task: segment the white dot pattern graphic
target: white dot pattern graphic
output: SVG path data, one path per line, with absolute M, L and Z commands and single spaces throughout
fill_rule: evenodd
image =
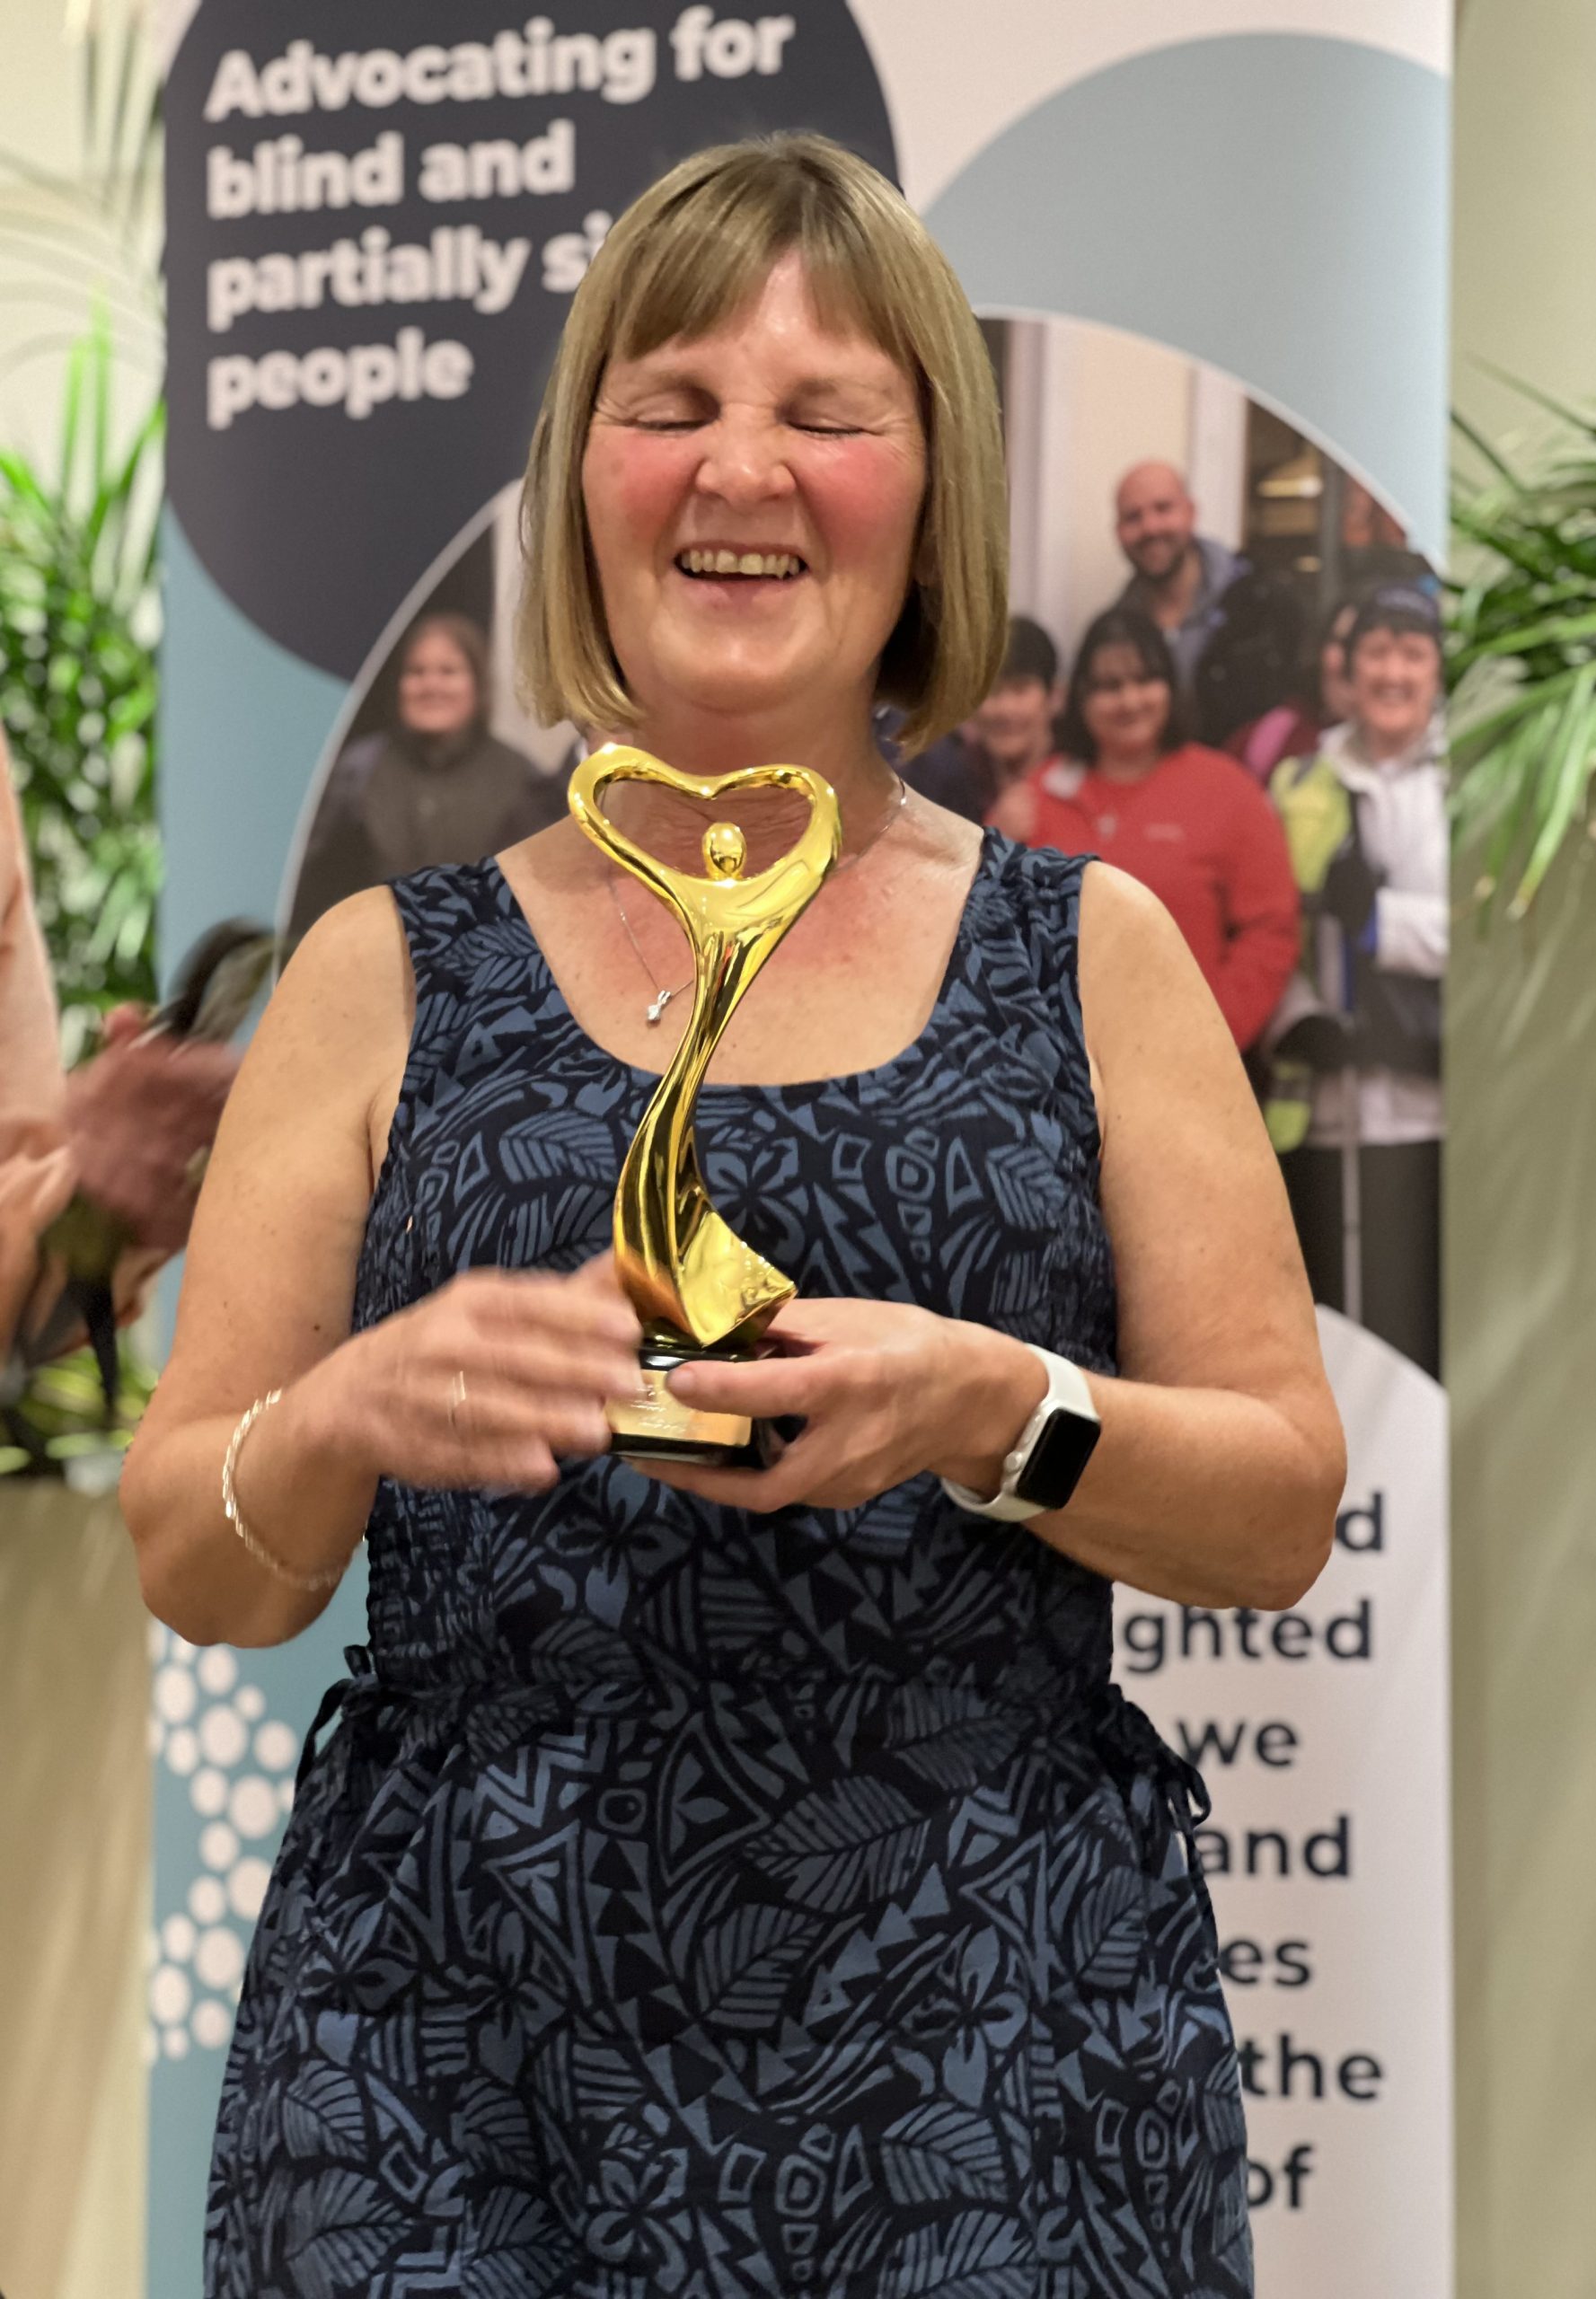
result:
M 198 1877 L 190 1886 L 187 1900 L 190 1911 L 198 1922 L 207 1925 L 216 1923 L 225 1915 L 228 1904 L 226 1888 L 214 1874 Z
M 207 1987 L 221 1992 L 231 1988 L 242 1978 L 244 1950 L 237 1933 L 231 1929 L 220 1926 L 207 1931 L 199 1939 L 194 1958 L 196 1974 Z
M 195 2042 L 207 2049 L 225 2048 L 231 2038 L 232 2022 L 229 2008 L 213 1999 L 205 1999 L 196 2007 L 190 2024 Z
M 178 1962 L 186 1961 L 193 1953 L 197 1937 L 194 1925 L 189 1917 L 181 1914 L 169 1916 L 161 1928 L 161 1947 L 165 1955 Z
M 147 1636 L 154 1686 L 147 1739 L 152 1759 L 188 1784 L 188 1800 L 198 1820 L 196 1868 L 179 1907 L 169 1910 L 153 1929 L 146 1943 L 148 2025 L 143 2043 L 145 2064 L 227 2048 L 245 1968 L 249 1929 L 259 1917 L 269 1880 L 272 1843 L 291 1804 L 301 1739 L 291 1725 L 269 1715 L 262 1688 L 241 1678 L 240 1657 L 225 1647 L 197 1648 L 154 1622 Z
M 208 1766 L 195 1774 L 190 1784 L 190 1800 L 196 1811 L 205 1818 L 216 1819 L 225 1810 L 228 1798 L 228 1784 L 225 1773 L 213 1766 Z
M 150 1989 L 151 2008 L 156 2019 L 163 2023 L 181 2022 L 186 2018 L 192 2001 L 192 1987 L 189 1977 L 172 1964 L 158 1965 L 151 1981 Z
M 236 1863 L 230 1874 L 227 1884 L 228 1899 L 235 1914 L 252 1923 L 260 1916 L 270 1874 L 269 1863 L 256 1856 L 246 1856 Z
M 286 1725 L 274 1721 L 261 1725 L 256 1733 L 254 1740 L 254 1753 L 257 1763 L 267 1772 L 282 1772 L 291 1770 L 296 1760 L 299 1746 L 296 1735 Z
M 200 1688 L 211 1696 L 221 1697 L 231 1692 L 237 1682 L 239 1670 L 237 1660 L 232 1652 L 222 1646 L 207 1650 L 198 1660 L 196 1673 Z
M 241 1837 L 258 1839 L 273 1832 L 279 1816 L 278 1800 L 274 1785 L 258 1775 L 250 1775 L 239 1780 L 231 1792 L 228 1807 L 229 1818 Z
M 202 1830 L 199 1840 L 200 1855 L 206 1865 L 216 1871 L 226 1872 L 238 1857 L 240 1846 L 236 1833 L 225 1820 L 216 1820 Z
M 249 1739 L 248 1727 L 234 1707 L 217 1704 L 207 1710 L 198 1728 L 199 1743 L 206 1758 L 214 1765 L 232 1766 L 240 1763 L 247 1751 Z
M 193 1677 L 179 1666 L 170 1664 L 161 1668 L 154 1678 L 154 1695 L 157 1714 L 169 1724 L 181 1723 L 193 1714 L 198 1698 Z

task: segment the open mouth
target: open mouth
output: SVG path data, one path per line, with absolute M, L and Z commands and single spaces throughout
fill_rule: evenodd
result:
M 680 551 L 674 561 L 678 571 L 693 579 L 747 581 L 759 580 L 791 581 L 807 571 L 806 563 L 798 555 L 789 552 L 734 551 L 728 549 L 693 549 Z

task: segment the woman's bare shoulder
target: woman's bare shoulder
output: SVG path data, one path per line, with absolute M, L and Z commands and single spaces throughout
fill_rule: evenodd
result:
M 281 1029 L 287 1027 L 308 1040 L 349 1045 L 409 1035 L 414 1008 L 414 982 L 404 929 L 394 898 L 386 887 L 375 887 L 347 897 L 318 918 L 299 943 L 284 971 L 268 1010 Z
M 1185 953 L 1185 942 L 1164 904 L 1146 886 L 1120 868 L 1094 858 L 1089 861 L 1081 878 L 1080 913 L 1083 960 L 1087 956 L 1089 940 L 1094 960 L 1111 962 L 1115 968 L 1168 965 L 1177 952 Z
M 383 886 L 349 896 L 316 919 L 289 958 L 251 1041 L 232 1100 L 249 1114 L 256 1139 L 270 1139 L 279 1123 L 384 1137 L 407 1058 L 415 1008 L 415 985 L 405 933 L 393 896 Z
M 1177 924 L 1158 897 L 1125 872 L 1094 859 L 1082 875 L 1079 955 L 1082 1009 L 1092 1056 L 1108 1068 L 1115 1057 L 1133 1052 L 1164 1061 L 1233 1064 L 1234 1047 L 1215 1001 Z

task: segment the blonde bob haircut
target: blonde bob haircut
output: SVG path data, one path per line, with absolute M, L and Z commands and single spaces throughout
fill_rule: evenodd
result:
M 976 322 L 951 268 L 907 203 L 879 172 L 822 136 L 786 134 L 707 149 L 677 165 L 636 201 L 615 224 L 574 298 L 533 436 L 522 500 L 523 587 L 518 630 L 521 675 L 528 700 L 544 725 L 567 718 L 600 729 L 632 727 L 639 718 L 610 641 L 586 528 L 581 473 L 589 423 L 608 360 L 640 357 L 672 339 L 698 339 L 743 312 L 784 254 L 800 253 L 820 324 L 837 332 L 859 330 L 886 352 L 916 383 L 926 436 L 928 477 L 910 590 L 881 659 L 877 696 L 906 714 L 895 740 L 912 756 L 967 718 L 989 691 L 1001 666 L 1007 638 L 1007 504 L 1000 419 L 992 370 Z

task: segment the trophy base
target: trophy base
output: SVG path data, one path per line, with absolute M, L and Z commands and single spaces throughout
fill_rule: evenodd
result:
M 610 1450 L 623 1458 L 676 1462 L 723 1467 L 763 1467 L 770 1457 L 766 1426 L 745 1415 L 703 1411 L 675 1397 L 666 1386 L 670 1373 L 684 1363 L 703 1360 L 733 1362 L 748 1361 L 739 1352 L 653 1348 L 640 1352 L 641 1397 L 609 1403 L 607 1413 L 613 1437 Z

